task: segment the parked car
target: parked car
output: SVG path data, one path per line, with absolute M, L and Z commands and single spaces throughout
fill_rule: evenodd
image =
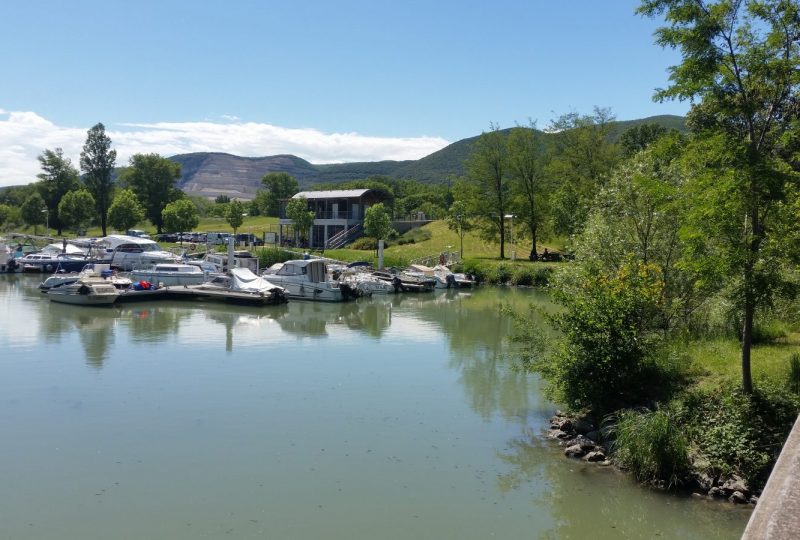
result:
M 179 238 L 178 234 L 174 233 L 164 233 L 156 236 L 156 241 L 161 242 L 166 242 L 175 243 L 179 242 Z
M 142 230 L 130 229 L 124 233 L 128 236 L 137 237 L 139 238 L 150 239 L 150 235 L 149 235 Z

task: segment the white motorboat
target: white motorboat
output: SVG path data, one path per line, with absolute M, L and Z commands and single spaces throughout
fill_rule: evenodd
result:
M 130 272 L 131 279 L 135 282 L 144 281 L 154 284 L 167 286 L 184 285 L 197 285 L 209 280 L 210 274 L 197 265 L 176 263 L 164 263 L 154 265 L 148 268 L 139 269 L 135 269 Z
M 171 296 L 190 296 L 203 298 L 224 300 L 229 302 L 266 305 L 286 303 L 286 292 L 284 288 L 252 273 L 248 268 L 235 268 L 226 274 L 217 275 L 209 281 L 196 285 L 185 285 L 181 287 L 176 286 L 166 288 Z
M 109 282 L 116 288 L 122 290 L 127 289 L 133 284 L 130 278 L 120 275 L 115 271 L 111 270 L 109 264 L 93 264 L 84 265 L 84 268 L 79 272 L 68 272 L 58 271 L 44 280 L 38 287 L 42 292 L 46 292 L 51 289 L 76 282 L 88 271 L 92 271 Z
M 109 235 L 97 241 L 96 245 L 104 250 L 103 262 L 107 263 L 114 267 L 127 271 L 134 269 L 162 263 L 178 263 L 180 259 L 179 255 L 163 250 L 156 242 L 144 238 L 121 235 Z
M 347 285 L 358 290 L 362 295 L 387 294 L 395 292 L 395 289 L 392 283 L 380 279 L 373 275 L 368 271 L 360 271 L 349 269 L 339 275 L 339 282 Z
M 432 292 L 437 284 L 435 278 L 412 272 L 398 271 L 395 269 L 381 270 L 372 272 L 372 275 L 392 285 L 395 292 Z
M 290 260 L 283 263 L 276 263 L 261 275 L 272 282 L 285 288 L 290 298 L 335 302 L 345 300 L 359 296 L 358 291 L 347 284 L 333 279 L 328 275 L 325 261 L 318 259 L 310 259 L 306 260 Z
M 77 280 L 48 290 L 47 294 L 51 301 L 77 305 L 109 305 L 115 302 L 119 296 L 120 292 L 113 284 L 94 269 L 85 269 Z

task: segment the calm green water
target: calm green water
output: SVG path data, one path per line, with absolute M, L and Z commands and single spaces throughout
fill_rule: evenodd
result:
M 566 459 L 541 434 L 555 407 L 541 399 L 536 379 L 510 369 L 507 322 L 498 311 L 500 303 L 546 302 L 534 292 L 485 288 L 474 293 L 391 297 L 337 305 L 295 303 L 275 308 L 246 308 L 194 303 L 147 303 L 108 308 L 87 308 L 53 304 L 39 294 L 35 277 L 0 276 L 0 538 L 60 539 L 185 538 L 467 539 L 502 538 L 739 538 L 750 512 L 725 505 L 665 496 L 638 487 L 618 473 Z

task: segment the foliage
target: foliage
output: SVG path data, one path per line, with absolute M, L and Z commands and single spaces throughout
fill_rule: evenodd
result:
M 553 275 L 553 268 L 549 266 L 522 264 L 513 267 L 509 281 L 509 285 L 520 286 L 528 286 L 543 287 L 548 286 Z
M 618 146 L 610 141 L 610 132 L 614 118 L 609 109 L 595 107 L 592 115 L 580 115 L 575 112 L 565 114 L 551 122 L 548 131 L 554 134 L 552 156 L 547 163 L 546 172 L 547 176 L 559 181 L 550 194 L 550 208 L 554 229 L 557 234 L 569 236 L 578 232 L 585 222 L 595 193 L 603 184 L 620 159 Z
M 711 285 L 703 286 L 692 266 L 682 258 L 686 248 L 680 233 L 684 223 L 684 199 L 680 193 L 686 178 L 679 164 L 684 145 L 681 137 L 676 134 L 663 137 L 619 166 L 597 195 L 594 206 L 580 235 L 576 238 L 575 249 L 578 260 L 595 266 L 606 272 L 615 272 L 633 260 L 645 265 L 652 264 L 659 268 L 663 281 L 662 297 L 659 303 L 658 324 L 665 332 L 690 323 L 690 317 L 711 291 Z
M 759 305 L 764 303 L 779 284 L 775 270 L 781 258 L 769 256 L 772 247 L 781 245 L 782 202 L 786 202 L 788 187 L 799 181 L 791 168 L 797 166 L 797 104 L 800 75 L 797 65 L 800 60 L 796 37 L 800 31 L 800 4 L 783 0 L 706 1 L 700 0 L 643 0 L 638 12 L 650 17 L 664 15 L 668 24 L 656 32 L 658 44 L 681 50 L 682 62 L 670 69 L 671 85 L 655 94 L 658 99 L 688 99 L 694 101 L 688 120 L 694 132 L 703 133 L 692 161 L 697 187 L 690 223 L 698 253 L 711 249 L 724 254 L 721 260 L 728 270 L 720 272 L 726 281 L 739 280 L 736 295 L 742 310 L 742 382 L 745 393 L 753 391 L 750 363 L 754 315 Z M 709 248 L 702 245 L 704 237 L 717 244 Z
M 29 225 L 45 224 L 46 214 L 45 216 L 46 207 L 45 203 L 41 196 L 38 192 L 32 192 L 23 203 L 20 209 L 21 211 L 21 216 L 25 223 Z
M 245 208 L 243 203 L 237 199 L 229 203 L 226 213 L 226 220 L 233 230 L 235 234 L 238 229 L 244 222 L 244 212 Z
M 314 212 L 308 209 L 308 203 L 305 197 L 291 198 L 286 205 L 286 216 L 293 221 L 293 226 L 296 234 L 300 234 L 303 239 L 307 238 L 309 230 L 313 224 L 315 217 Z
M 399 245 L 411 244 L 426 241 L 432 239 L 432 234 L 429 229 L 419 228 L 413 228 L 405 233 L 397 237 L 396 244 Z
M 231 200 L 229 196 L 225 195 L 218 195 L 213 201 L 217 204 L 226 204 L 231 202 Z
M 800 353 L 793 353 L 789 359 L 788 387 L 792 392 L 800 397 Z
M 455 200 L 451 206 L 446 218 L 448 229 L 458 232 L 460 243 L 459 255 L 462 259 L 464 256 L 464 235 L 474 228 L 474 223 L 467 204 L 461 200 Z
M 108 220 L 109 224 L 115 229 L 119 231 L 125 231 L 131 228 L 144 219 L 145 212 L 134 193 L 128 189 L 121 189 L 116 192 L 114 199 L 109 209 Z
M 145 210 L 145 215 L 156 228 L 158 233 L 161 233 L 164 225 L 162 217 L 162 213 L 167 204 L 183 197 L 183 193 L 175 186 L 182 173 L 180 164 L 154 153 L 150 154 L 134 154 L 130 159 L 130 165 L 121 172 L 118 182 L 126 186 L 134 192 Z
M 4 204 L 0 204 L 0 227 L 10 222 L 10 218 L 12 217 L 12 208 L 8 205 Z
M 281 200 L 288 199 L 298 192 L 299 188 L 297 180 L 286 172 L 270 172 L 265 175 L 260 182 L 267 188 L 266 194 L 262 196 L 263 204 L 261 208 L 263 214 L 270 216 L 278 216 L 279 210 L 279 204 Z
M 543 235 L 543 228 L 547 220 L 549 207 L 547 197 L 552 183 L 548 181 L 545 172 L 547 156 L 547 150 L 541 138 L 541 134 L 533 123 L 528 127 L 518 127 L 511 130 L 508 136 L 507 144 L 508 148 L 508 167 L 512 180 L 512 193 L 515 198 L 517 211 L 521 220 L 526 226 L 532 240 L 531 256 L 537 255 L 537 242 Z
M 639 411 L 629 410 L 619 413 L 615 422 L 604 431 L 605 435 L 613 440 L 611 447 L 615 461 L 632 472 L 635 478 L 640 482 L 665 483 L 667 488 L 683 483 L 690 474 L 689 442 L 684 432 L 684 426 L 674 411 L 667 408 L 660 408 L 653 411 Z
M 458 191 L 461 198 L 468 206 L 470 213 L 478 217 L 477 226 L 485 239 L 499 238 L 500 250 L 500 259 L 504 258 L 505 242 L 505 217 L 510 207 L 510 190 L 507 167 L 508 163 L 508 153 L 505 137 L 494 123 L 489 132 L 484 132 L 474 143 L 466 165 L 468 175 Z
M 625 156 L 630 157 L 643 150 L 663 136 L 667 134 L 668 130 L 660 124 L 654 123 L 647 123 L 634 126 L 623 132 L 619 139 L 619 143 Z
M 690 415 L 687 427 L 690 437 L 702 456 L 701 461 L 706 472 L 713 477 L 738 473 L 746 479 L 752 488 L 758 489 L 764 485 L 772 465 L 780 450 L 800 410 L 800 402 L 796 397 L 765 379 L 757 385 L 752 395 L 745 394 L 741 388 L 733 388 L 727 385 L 709 390 L 692 391 L 684 400 Z
M 58 235 L 62 234 L 63 225 L 58 213 L 58 207 L 63 196 L 70 191 L 77 189 L 81 185 L 78 172 L 72 164 L 69 158 L 64 157 L 62 149 L 57 147 L 54 151 L 47 149 L 38 157 L 42 170 L 37 176 L 40 180 L 36 185 L 49 211 L 50 218 L 49 222 L 50 226 L 56 229 Z
M 349 245 L 349 249 L 360 250 L 376 250 L 378 247 L 378 241 L 374 238 L 365 236 L 357 239 Z
M 364 218 L 364 234 L 375 239 L 377 241 L 388 238 L 391 231 L 391 222 L 389 214 L 382 203 L 378 203 L 367 208 Z
M 296 258 L 296 253 L 295 253 L 278 248 L 260 248 L 255 251 L 255 253 L 259 260 L 259 268 L 268 268 L 274 264 Z
M 58 213 L 65 227 L 70 227 L 74 230 L 83 230 L 91 221 L 94 215 L 95 202 L 93 197 L 88 190 L 83 189 L 76 191 L 72 191 L 63 196 L 58 208 Z
M 189 199 L 180 199 L 167 204 L 162 212 L 162 216 L 164 227 L 167 232 L 184 232 L 193 230 L 199 223 L 199 217 L 195 205 Z
M 554 296 L 564 311 L 549 318 L 562 336 L 552 350 L 536 358 L 529 358 L 529 368 L 542 374 L 547 382 L 547 393 L 551 398 L 575 410 L 589 408 L 596 415 L 601 416 L 625 406 L 643 405 L 651 402 L 667 387 L 664 383 L 671 375 L 657 362 L 660 339 L 653 326 L 662 293 L 663 279 L 656 266 L 636 263 L 622 265 L 617 272 L 609 274 L 587 267 L 578 269 L 574 275 L 567 272 L 562 275 Z M 517 335 L 523 339 L 535 333 L 520 323 Z
M 99 123 L 88 130 L 87 138 L 80 156 L 80 166 L 84 174 L 84 183 L 95 201 L 96 212 L 99 219 L 103 236 L 107 235 L 107 214 L 110 204 L 113 187 L 113 180 L 112 175 L 116 158 L 116 150 L 111 150 L 111 140 L 105 133 L 105 129 L 103 123 Z

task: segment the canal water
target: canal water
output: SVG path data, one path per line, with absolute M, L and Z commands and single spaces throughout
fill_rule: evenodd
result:
M 51 303 L 36 290 L 36 277 L 0 275 L 0 538 L 26 539 L 263 538 L 297 539 L 676 538 L 739 538 L 750 512 L 724 504 L 663 495 L 640 487 L 613 470 L 562 458 L 560 449 L 542 435 L 555 406 L 542 398 L 537 378 L 514 370 L 508 340 L 509 322 L 500 311 L 504 302 L 521 308 L 531 302 L 547 305 L 546 297 L 534 291 L 485 288 L 469 293 L 393 296 L 335 305 L 296 302 L 280 307 L 251 308 L 189 302 L 147 303 L 95 309 Z

